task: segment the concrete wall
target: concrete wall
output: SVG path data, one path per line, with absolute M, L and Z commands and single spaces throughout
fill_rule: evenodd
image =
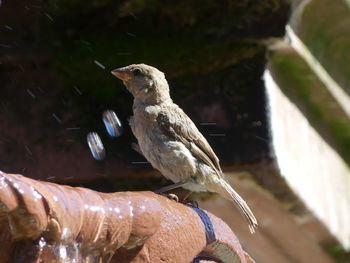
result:
M 281 173 L 286 179 L 295 192 L 303 199 L 305 203 L 315 214 L 320 219 L 327 225 L 330 230 L 346 248 L 350 248 L 350 170 L 347 164 L 310 123 L 303 113 L 282 91 L 271 75 L 268 69 L 264 75 L 266 90 L 269 101 L 270 116 L 273 147 Z

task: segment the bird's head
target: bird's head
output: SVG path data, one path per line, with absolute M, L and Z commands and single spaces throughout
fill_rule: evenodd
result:
M 159 104 L 171 100 L 169 93 L 169 87 L 165 77 L 164 73 L 160 71 L 154 67 L 144 64 L 133 64 L 128 66 L 116 69 L 111 71 L 112 74 L 123 81 L 129 92 L 131 92 L 135 99 L 140 102 L 146 104 Z

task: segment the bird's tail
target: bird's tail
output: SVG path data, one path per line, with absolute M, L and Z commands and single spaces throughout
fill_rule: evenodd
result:
M 249 229 L 251 233 L 254 233 L 258 225 L 257 221 L 254 215 L 250 209 L 247 204 L 239 194 L 223 179 L 220 179 L 219 183 L 216 183 L 213 188 L 215 188 L 213 190 L 221 195 L 225 198 L 229 200 L 234 202 L 234 203 L 237 207 L 248 223 Z

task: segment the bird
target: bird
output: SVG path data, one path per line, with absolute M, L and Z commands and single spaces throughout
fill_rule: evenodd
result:
M 111 73 L 122 81 L 126 88 L 134 96 L 133 107 L 133 115 L 129 120 L 129 124 L 133 133 L 137 140 L 139 150 L 155 169 L 159 170 L 162 175 L 174 182 L 175 184 L 162 188 L 164 192 L 179 187 L 195 192 L 214 192 L 233 202 L 247 221 L 250 232 L 254 233 L 258 223 L 250 208 L 240 195 L 235 191 L 225 179 L 218 158 L 208 142 L 198 129 L 194 123 L 178 105 L 174 103 L 170 96 L 169 86 L 164 73 L 152 66 L 143 64 L 134 64 L 112 70 Z

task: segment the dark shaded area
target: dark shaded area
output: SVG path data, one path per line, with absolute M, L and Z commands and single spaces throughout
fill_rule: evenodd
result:
M 345 250 L 335 239 L 334 241 L 327 244 L 324 244 L 324 249 L 334 258 L 337 263 L 345 263 L 350 261 L 350 252 Z
M 154 65 L 166 73 L 174 100 L 182 107 L 195 122 L 216 151 L 223 165 L 254 163 L 270 158 L 265 107 L 266 101 L 261 77 L 265 66 L 265 47 L 255 42 L 261 38 L 283 35 L 289 7 L 284 1 L 277 0 L 255 1 L 152 1 L 94 1 L 17 0 L 3 2 L 0 8 L 0 84 L 1 88 L 0 109 L 0 169 L 9 172 L 19 172 L 33 178 L 77 184 L 82 181 L 101 180 L 109 178 L 137 176 L 141 170 L 151 170 L 150 165 L 137 163 L 145 160 L 129 146 L 135 140 L 126 121 L 131 114 L 132 99 L 121 83 L 109 73 L 111 69 L 129 64 L 142 62 Z M 115 140 L 108 137 L 102 122 L 102 112 L 107 109 L 115 110 L 124 127 L 124 134 Z M 95 161 L 90 154 L 86 141 L 86 134 L 94 130 L 100 135 L 108 156 L 101 162 Z
M 21 240 L 15 244 L 15 247 L 10 257 L 10 262 L 22 263 L 29 262 L 34 262 L 38 259 L 38 255 L 40 248 L 37 244 L 38 244 L 38 240 L 34 241 L 30 240 Z

